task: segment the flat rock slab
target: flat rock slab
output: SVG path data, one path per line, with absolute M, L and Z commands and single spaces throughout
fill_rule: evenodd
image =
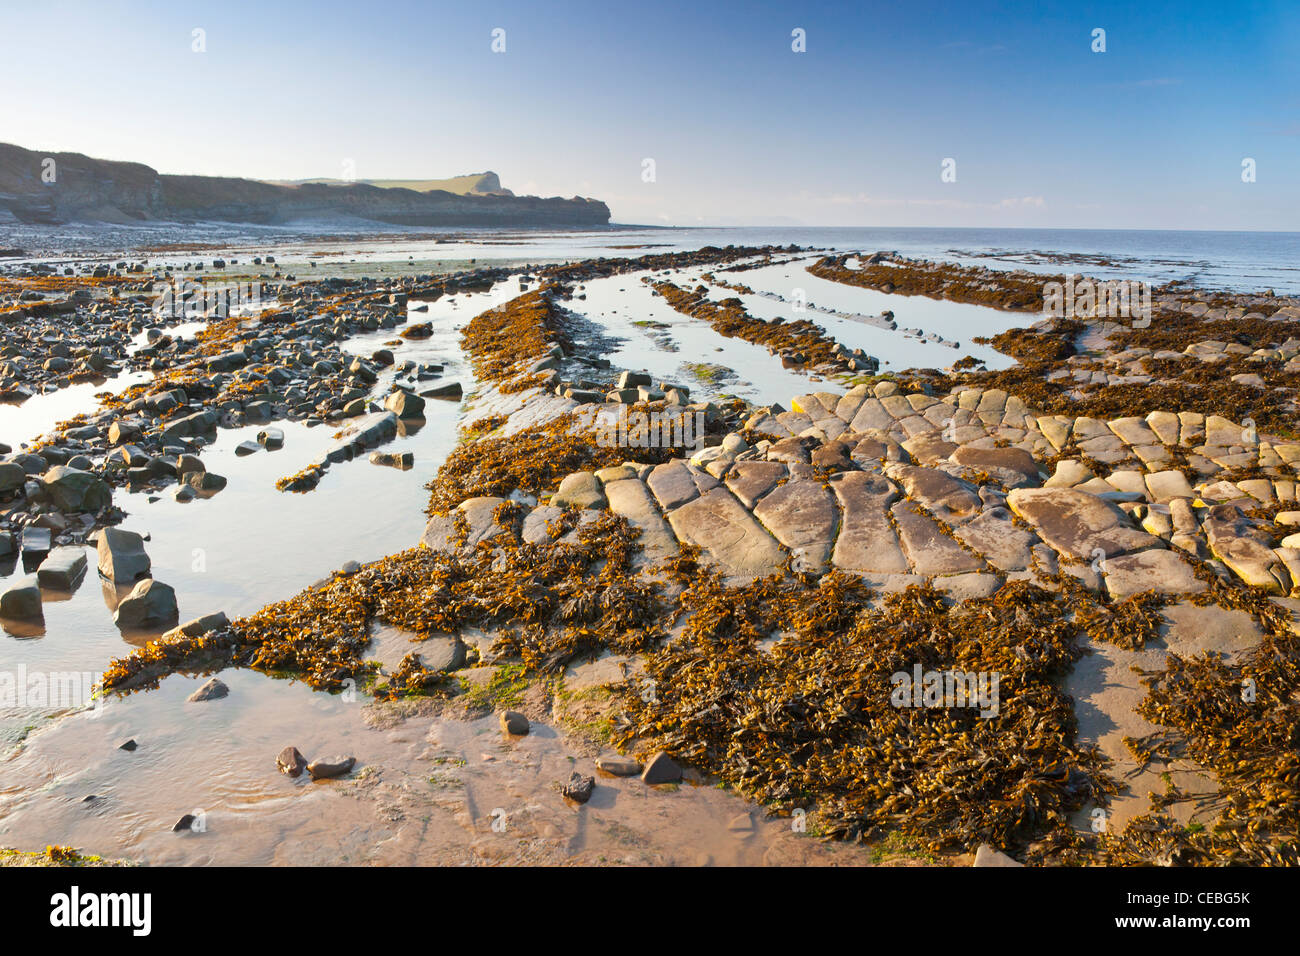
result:
M 1233 662 L 1256 647 L 1264 639 L 1264 633 L 1248 612 L 1211 605 L 1200 607 L 1188 601 L 1181 601 L 1161 609 L 1162 618 L 1161 635 L 1168 651 L 1186 659 L 1209 651 Z
M 430 519 L 420 542 L 432 550 L 445 553 L 456 550 L 459 542 L 457 515 L 464 517 L 468 532 L 462 547 L 469 549 L 476 547 L 480 542 L 489 541 L 500 536 L 508 536 L 511 532 L 497 524 L 494 519 L 496 509 L 507 500 L 498 497 L 482 496 L 465 500 L 446 516 L 436 516 Z
M 666 512 L 675 509 L 717 486 L 720 482 L 712 476 L 680 459 L 654 467 L 647 478 L 647 484 L 661 507 Z
M 628 523 L 642 532 L 637 542 L 643 547 L 640 558 L 653 562 L 669 556 L 678 550 L 678 545 L 667 523 L 658 510 L 646 485 L 636 478 L 626 478 L 606 483 L 604 489 L 611 511 L 626 518 Z
M 889 413 L 878 399 L 874 397 L 867 397 L 858 408 L 850 424 L 851 429 L 858 432 L 865 432 L 871 430 L 889 431 L 895 424 L 895 418 Z
M 826 570 L 838 523 L 838 512 L 832 494 L 823 487 L 819 480 L 788 481 L 772 491 L 754 508 L 754 514 L 773 535 L 795 555 L 797 569 L 817 572 Z
M 935 469 L 902 464 L 888 466 L 885 474 L 902 485 L 908 496 L 942 519 L 970 517 L 981 509 L 982 503 L 977 493 L 965 483 L 944 472 Z
M 1206 588 L 1206 583 L 1196 577 L 1192 567 L 1175 552 L 1161 549 L 1150 549 L 1142 552 L 1105 559 L 1101 565 L 1107 591 L 1114 600 L 1122 600 L 1137 593 L 1152 591 L 1162 594 L 1183 594 L 1198 593 Z
M 954 531 L 957 537 L 964 543 L 981 554 L 988 563 L 999 570 L 1007 572 L 1027 569 L 1031 564 L 1034 545 L 1038 543 L 1038 538 L 1032 533 L 1020 527 L 1014 522 L 1011 512 L 1001 507 L 987 508 L 974 518 Z
M 1166 503 L 1177 498 L 1185 498 L 1190 499 L 1195 497 L 1195 493 L 1182 471 L 1171 470 L 1152 473 L 1145 475 L 1145 484 L 1151 499 L 1157 502 Z
M 1000 479 L 1006 487 L 1024 487 L 1040 485 L 1038 467 L 1032 456 L 1022 449 L 1011 447 L 981 448 L 965 444 L 952 454 L 951 460 L 961 466 L 984 471 Z
M 928 577 L 932 576 L 982 570 L 986 566 L 982 560 L 966 551 L 952 538 L 945 534 L 934 520 L 919 511 L 915 503 L 902 500 L 891 509 L 903 548 L 917 574 Z
M 720 565 L 731 577 L 749 579 L 763 577 L 776 572 L 784 562 L 785 556 L 776 540 L 740 503 L 728 490 L 718 487 L 668 513 L 667 517 L 675 535 L 681 541 L 699 547 L 705 555 Z
M 1150 810 L 1149 792 L 1164 793 L 1166 789 L 1161 774 L 1167 767 L 1157 760 L 1141 768 L 1123 741 L 1125 736 L 1139 738 L 1158 732 L 1162 729 L 1139 715 L 1136 710 L 1148 691 L 1132 668 L 1158 672 L 1166 667 L 1166 651 L 1152 647 L 1134 651 L 1103 643 L 1088 641 L 1085 645 L 1090 652 L 1077 661 L 1065 679 L 1063 690 L 1074 698 L 1078 725 L 1078 743 L 1082 746 L 1093 744 L 1114 762 L 1107 772 L 1122 785 L 1105 812 L 1108 831 L 1118 832 L 1132 819 Z M 1168 808 L 1175 817 L 1186 823 L 1196 809 L 1191 803 L 1177 803 Z M 1090 828 L 1092 808 L 1086 808 L 1074 818 L 1077 826 Z M 1216 790 L 1203 782 L 1191 790 Z
M 910 569 L 888 517 L 888 508 L 900 497 L 897 488 L 883 476 L 849 471 L 832 481 L 831 486 L 838 499 L 843 513 L 841 530 L 836 540 L 832 558 L 836 567 L 849 571 L 888 574 L 906 574 Z
M 337 443 L 327 450 L 326 459 L 331 462 L 347 461 L 396 437 L 398 433 L 398 416 L 392 411 L 372 413 L 363 417 L 347 430 Z
M 1161 545 L 1160 539 L 1132 527 L 1124 513 L 1113 503 L 1082 491 L 1062 488 L 1013 489 L 1008 496 L 1007 503 L 1015 513 L 1033 525 L 1039 537 L 1056 551 L 1081 560 L 1091 560 L 1099 549 L 1106 558 Z
M 981 844 L 977 849 L 972 866 L 981 868 L 1000 867 L 1014 868 L 1024 866 L 1008 855 L 987 844 Z
M 980 572 L 969 572 L 953 575 L 944 575 L 933 578 L 931 583 L 934 588 L 946 594 L 952 601 L 957 603 L 990 597 L 1000 589 L 1003 583 L 1002 579 L 996 574 Z
M 1215 506 L 1201 525 L 1213 554 L 1241 579 L 1252 586 L 1260 587 L 1273 594 L 1284 595 L 1290 591 L 1289 573 L 1272 547 L 1268 536 L 1230 505 Z
M 593 689 L 621 686 L 627 682 L 629 672 L 636 669 L 637 665 L 633 658 L 606 652 L 593 660 L 569 665 L 563 673 L 563 686 L 567 693 L 579 693 Z M 639 772 L 639 765 L 635 772 Z
M 752 510 L 760 500 L 774 489 L 779 481 L 787 475 L 786 466 L 779 462 L 757 461 L 736 462 L 731 475 L 726 480 L 727 487 L 732 491 L 745 507 Z

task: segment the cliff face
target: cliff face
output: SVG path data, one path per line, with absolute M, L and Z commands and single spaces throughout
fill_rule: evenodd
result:
M 219 221 L 275 224 L 307 219 L 329 219 L 345 216 L 401 225 L 461 227 L 596 226 L 609 223 L 609 208 L 598 200 L 527 197 L 508 195 L 458 195 L 442 190 L 419 191 L 406 188 L 382 188 L 363 183 L 282 185 L 235 178 L 164 175 L 143 164 L 100 160 L 73 153 L 46 154 L 0 143 L 0 207 L 25 223 L 60 223 L 74 221 Z M 54 160 L 54 182 L 45 182 L 41 176 L 48 158 Z

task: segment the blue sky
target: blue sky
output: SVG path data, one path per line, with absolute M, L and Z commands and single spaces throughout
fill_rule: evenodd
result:
M 1034 2 L 973 3 L 578 2 L 460 3 L 404 2 L 20 2 L 0 2 L 0 142 L 145 162 L 164 172 L 278 178 L 339 176 L 350 159 L 359 178 L 424 178 L 492 169 L 516 192 L 601 197 L 621 222 L 699 224 L 911 225 L 1300 230 L 1300 5 L 1292 2 L 1102 4 Z M 791 30 L 806 31 L 806 53 L 792 52 Z M 941 182 L 943 159 L 956 160 L 956 182 Z M 1245 158 L 1256 160 L 1256 182 L 1240 180 Z M 1095 28 L 1105 29 L 1106 53 L 1091 51 Z M 194 29 L 205 30 L 206 53 L 192 52 Z M 490 49 L 495 28 L 505 29 L 505 53 Z M 642 181 L 646 158 L 655 160 L 654 182 Z

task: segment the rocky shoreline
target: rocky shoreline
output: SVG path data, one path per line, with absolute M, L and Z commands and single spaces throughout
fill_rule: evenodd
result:
M 1106 320 L 1044 320 L 991 340 L 1020 364 L 996 373 L 960 359 L 950 368 L 879 377 L 871 357 L 844 348 L 811 322 L 766 322 L 653 274 L 686 267 L 766 262 L 797 249 L 705 249 L 529 270 L 522 295 L 472 319 L 461 339 L 477 378 L 459 444 L 430 485 L 428 524 L 416 548 L 341 572 L 294 597 L 232 623 L 214 615 L 172 631 L 110 667 L 105 686 L 123 693 L 150 687 L 166 674 L 249 667 L 336 691 L 359 684 L 379 699 L 454 701 L 507 672 L 538 688 L 544 712 L 559 720 L 565 684 L 581 680 L 610 694 L 583 719 L 602 728 L 600 759 L 662 785 L 687 766 L 826 836 L 872 843 L 897 838 L 949 858 L 995 848 L 1032 865 L 1296 863 L 1297 616 L 1300 575 L 1295 432 L 1300 306 L 1287 298 L 1157 289 L 1154 322 L 1142 329 Z M 345 360 L 336 344 L 351 334 L 406 325 L 408 304 L 506 277 L 483 270 L 453 278 L 296 283 L 254 321 L 215 321 L 191 340 L 157 335 L 144 355 L 113 353 L 105 361 L 146 363 L 156 378 L 17 457 L 5 520 L 11 534 L 46 527 L 71 546 L 96 531 L 102 571 L 138 544 L 112 537 L 114 487 L 218 493 L 200 466 L 204 435 L 225 424 L 295 420 L 340 426 L 339 451 L 285 487 L 305 491 L 329 465 L 373 449 L 421 410 L 436 368 L 395 369 L 386 397 L 372 394 L 385 356 Z M 689 387 L 612 364 L 583 338 L 569 309 L 592 278 L 648 270 L 655 289 L 679 312 L 757 344 L 829 383 L 779 406 L 691 400 Z M 1024 311 L 1046 277 L 949 267 L 877 253 L 856 270 L 829 256 L 808 271 L 831 281 Z M 899 706 L 890 679 L 913 670 L 999 675 L 996 715 L 968 707 Z M 126 276 L 105 276 L 92 304 L 62 288 L 57 293 L 122 334 L 148 331 Z M 681 437 L 686 418 L 704 423 L 698 444 L 601 442 L 613 422 L 639 414 Z M 396 667 L 378 666 L 367 654 L 377 624 L 411 633 L 412 647 Z M 57 387 L 56 370 L 19 365 L 12 386 Z M 85 324 L 59 329 L 75 361 Z

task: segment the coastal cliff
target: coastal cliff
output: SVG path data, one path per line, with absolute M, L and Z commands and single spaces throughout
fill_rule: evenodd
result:
M 442 189 L 386 188 L 361 182 L 280 184 L 237 178 L 161 174 L 144 164 L 95 159 L 78 153 L 43 153 L 0 143 L 0 216 L 28 223 L 167 221 L 218 221 L 269 224 L 350 217 L 406 226 L 486 227 L 564 226 L 585 227 L 607 225 L 611 214 L 604 202 L 578 197 L 569 199 L 511 195 L 508 191 L 458 194 Z

